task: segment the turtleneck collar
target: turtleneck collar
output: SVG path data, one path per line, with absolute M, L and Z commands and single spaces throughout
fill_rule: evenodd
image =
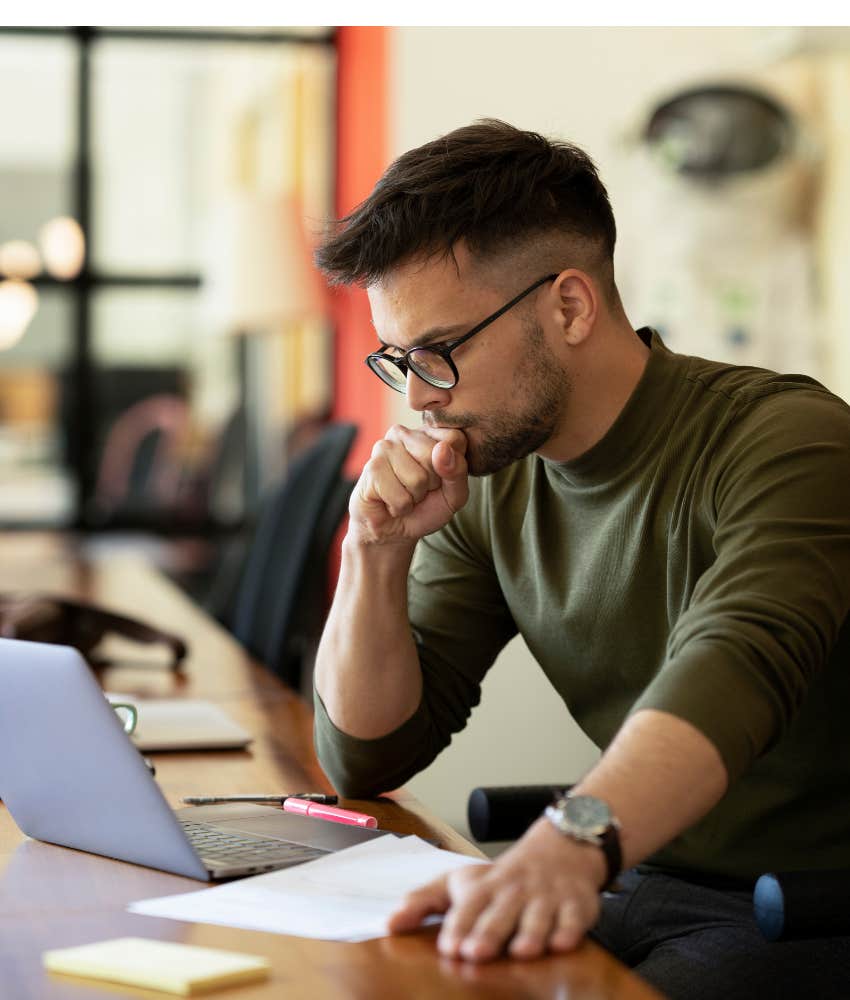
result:
M 646 461 L 649 454 L 666 435 L 666 429 L 675 418 L 676 408 L 674 401 L 676 387 L 681 384 L 688 358 L 673 353 L 665 346 L 657 332 L 648 328 L 642 328 L 636 332 L 650 346 L 650 354 L 643 373 L 630 397 L 612 425 L 600 440 L 580 456 L 567 462 L 557 462 L 541 459 L 549 476 L 570 486 L 581 488 L 608 485 L 625 474 L 637 463 Z

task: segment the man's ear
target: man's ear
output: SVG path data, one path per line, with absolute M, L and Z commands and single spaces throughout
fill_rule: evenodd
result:
M 598 291 L 592 278 L 584 272 L 576 269 L 569 269 L 560 273 L 556 279 L 553 288 L 558 300 L 556 306 L 557 320 L 562 330 L 564 339 L 569 346 L 575 347 L 584 342 L 591 332 L 596 321 L 598 310 Z

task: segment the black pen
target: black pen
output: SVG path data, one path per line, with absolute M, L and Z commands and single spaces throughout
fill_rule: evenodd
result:
M 222 796 L 190 796 L 181 798 L 183 803 L 193 805 L 205 805 L 242 802 L 249 803 L 268 803 L 282 806 L 288 798 L 296 798 L 327 805 L 335 805 L 338 801 L 338 796 L 321 793 L 295 793 L 288 795 L 259 795 L 245 794 Z

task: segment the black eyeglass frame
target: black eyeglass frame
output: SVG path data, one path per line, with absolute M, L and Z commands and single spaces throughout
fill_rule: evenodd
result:
M 365 363 L 386 385 L 399 392 L 405 392 L 405 385 L 391 381 L 381 366 L 381 362 L 389 362 L 399 370 L 406 380 L 408 371 L 411 371 L 425 382 L 438 388 L 453 388 L 459 383 L 459 373 L 451 355 L 453 351 L 494 322 L 532 292 L 544 284 L 557 278 L 558 274 L 550 274 L 539 279 L 517 295 L 458 339 L 448 342 L 413 347 L 400 356 L 395 356 L 382 352 L 374 352 L 367 356 Z M 418 352 L 426 351 L 436 355 L 446 362 L 453 375 L 454 380 L 450 383 L 446 380 L 427 375 L 418 369 L 411 358 Z

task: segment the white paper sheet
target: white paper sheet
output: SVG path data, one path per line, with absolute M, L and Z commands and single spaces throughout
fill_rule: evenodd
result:
M 447 872 L 463 866 L 488 862 L 438 849 L 416 837 L 385 836 L 294 867 L 195 892 L 140 901 L 127 906 L 131 912 L 192 922 L 211 923 L 262 931 L 342 941 L 360 941 L 386 935 L 387 919 L 410 891 Z

